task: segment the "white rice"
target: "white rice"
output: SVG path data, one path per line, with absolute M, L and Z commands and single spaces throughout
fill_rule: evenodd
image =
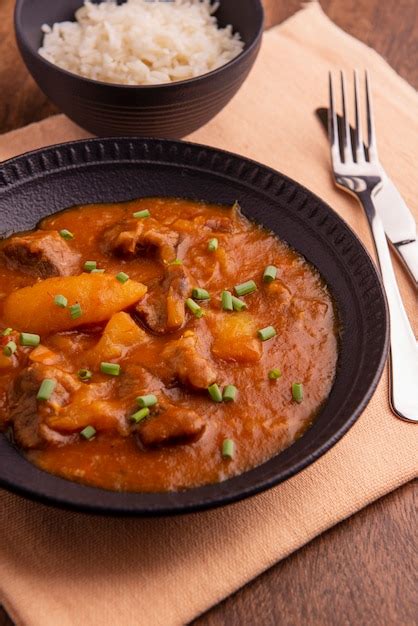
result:
M 45 24 L 42 28 L 44 34 L 43 45 L 38 51 L 45 59 L 71 72 L 94 80 L 129 85 L 151 85 L 189 79 L 209 72 L 223 65 L 235 57 L 242 51 L 244 44 L 237 33 L 233 34 L 232 27 L 218 28 L 216 19 L 213 15 L 219 5 L 207 0 L 127 0 L 125 4 L 117 5 L 115 0 L 106 0 L 97 5 L 87 1 L 75 14 L 76 21 L 56 23 L 51 27 Z

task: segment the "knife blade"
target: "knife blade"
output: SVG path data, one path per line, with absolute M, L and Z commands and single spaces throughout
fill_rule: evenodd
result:
M 381 165 L 380 164 L 380 169 L 382 184 L 377 188 L 373 199 L 375 207 L 382 221 L 386 235 L 398 253 L 406 268 L 417 285 L 418 285 L 418 245 L 416 225 L 413 215 L 402 198 L 399 192 Z M 328 111 L 326 107 L 317 108 L 315 112 L 323 127 L 328 133 Z M 350 132 L 353 140 L 354 134 L 354 130 L 350 126 Z M 367 154 L 367 147 L 365 146 L 366 156 Z

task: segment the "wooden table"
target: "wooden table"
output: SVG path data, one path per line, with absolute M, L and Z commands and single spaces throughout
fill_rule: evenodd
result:
M 413 482 L 370 506 L 348 520 L 338 525 L 280 563 L 195 621 L 194 626 L 296 626 L 354 626 L 418 626 L 416 563 L 415 556 L 418 552 L 416 533 L 417 489 Z M 329 17 L 341 27 L 374 48 L 387 59 L 397 72 L 418 88 L 418 0 L 319 0 Z M 39 120 L 57 111 L 34 84 L 20 60 L 15 46 L 12 24 L 13 0 L 2 0 L 0 6 L 0 133 Z M 268 26 L 279 23 L 300 8 L 300 0 L 265 0 Z M 10 620 L 0 607 L 0 626 L 12 626 Z

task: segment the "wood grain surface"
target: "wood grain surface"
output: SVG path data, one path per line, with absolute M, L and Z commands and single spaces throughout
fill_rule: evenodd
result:
M 417 570 L 418 572 L 416 529 L 417 483 L 410 483 L 332 529 L 280 563 L 235 594 L 193 622 L 193 626 L 336 626 L 418 626 Z M 321 5 L 328 16 L 343 29 L 374 48 L 405 78 L 417 89 L 418 82 L 418 0 L 320 0 Z M 40 120 L 56 112 L 55 108 L 38 89 L 20 59 L 14 39 L 12 20 L 14 0 L 0 0 L 0 133 Z M 300 9 L 301 0 L 265 0 L 267 27 L 279 23 Z M 11 626 L 12 622 L 0 606 L 0 626 Z
M 193 622 L 191 626 L 411 626 L 418 623 L 418 557 L 418 543 L 416 531 L 416 515 L 418 503 L 416 484 L 410 483 L 385 497 L 322 535 L 265 573 L 201 617 Z

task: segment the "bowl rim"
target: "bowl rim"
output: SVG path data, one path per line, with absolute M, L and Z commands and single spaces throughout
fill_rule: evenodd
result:
M 168 492 L 116 492 L 75 483 L 40 470 L 21 455 L 22 460 L 30 466 L 30 470 L 48 477 L 58 485 L 67 486 L 67 494 L 61 498 L 59 488 L 52 493 L 14 482 L 14 472 L 8 478 L 1 474 L 1 457 L 0 462 L 0 486 L 39 502 L 81 512 L 117 516 L 155 517 L 169 515 L 187 514 L 226 505 L 253 496 L 285 481 L 316 461 L 338 442 L 352 426 L 368 404 L 380 380 L 386 363 L 389 347 L 389 316 L 387 302 L 381 278 L 367 249 L 351 227 L 321 198 L 298 182 L 270 167 L 241 155 L 213 147 L 186 141 L 152 138 L 111 137 L 85 139 L 48 146 L 16 156 L 0 164 L 0 175 L 4 169 L 18 173 L 17 162 L 31 159 L 32 171 L 28 175 L 28 168 L 22 167 L 23 180 L 15 179 L 11 185 L 39 179 L 40 170 L 47 177 L 58 171 L 69 169 L 66 165 L 60 165 L 55 169 L 48 169 L 45 154 L 70 151 L 78 147 L 82 148 L 96 144 L 122 145 L 135 143 L 147 145 L 147 157 L 133 158 L 133 162 L 164 164 L 176 164 L 176 157 L 171 161 L 165 158 L 173 146 L 179 149 L 203 150 L 211 157 L 219 156 L 229 162 L 233 159 L 280 178 L 292 188 L 303 192 L 318 205 L 331 214 L 351 235 L 367 261 L 381 300 L 384 323 L 378 363 L 367 388 L 348 416 L 334 432 L 326 436 L 323 442 L 317 445 L 316 440 L 321 438 L 320 431 L 312 441 L 313 450 L 303 451 L 300 460 L 290 459 L 288 466 L 267 477 L 263 476 L 251 480 L 252 474 L 256 474 L 262 467 L 293 448 L 296 454 L 295 445 L 304 439 L 311 429 L 301 438 L 280 453 L 270 458 L 262 464 L 224 481 L 182 491 Z M 102 494 L 105 501 L 108 496 L 109 502 L 90 502 L 87 497 L 82 501 L 75 499 L 71 500 L 72 488 L 76 491 L 80 486 L 86 495 Z M 149 145 L 164 148 L 153 161 L 148 151 Z M 6 444 L 15 454 L 20 453 L 0 434 L 0 451 Z M 98 161 L 92 156 L 92 162 L 81 157 L 77 165 L 82 168 Z M 109 156 L 112 162 L 127 162 L 119 156 Z M 136 496 L 143 500 L 138 504 L 131 502 Z M 191 164 L 206 172 L 208 167 Z M 209 167 L 209 172 L 217 174 L 218 170 L 214 170 Z M 40 157 L 36 164 L 33 159 L 36 155 Z M 164 497 L 164 505 L 157 501 Z M 198 490 L 199 498 L 193 498 Z M 0 185 L 0 198 L 3 191 Z M 232 485 L 232 491 L 227 489 Z
M 111 88 L 123 88 L 131 91 L 138 90 L 143 90 L 162 89 L 167 90 L 176 86 L 182 87 L 186 87 L 199 84 L 205 80 L 215 78 L 230 68 L 240 64 L 258 46 L 264 32 L 265 14 L 263 5 L 261 0 L 251 0 L 255 5 L 259 22 L 258 27 L 249 44 L 235 57 L 226 63 L 215 69 L 195 77 L 184 80 L 153 84 L 151 85 L 130 85 L 101 81 L 85 77 L 65 69 L 53 63 L 38 53 L 28 42 L 24 34 L 24 29 L 21 22 L 21 11 L 28 0 L 16 0 L 14 12 L 14 25 L 17 42 L 22 46 L 32 55 L 33 55 L 49 69 L 56 71 L 71 79 L 79 80 L 86 85 Z

